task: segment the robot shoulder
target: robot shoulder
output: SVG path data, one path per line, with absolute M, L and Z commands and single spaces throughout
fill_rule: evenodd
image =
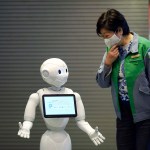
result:
M 48 89 L 46 88 L 41 88 L 43 89 L 39 89 L 37 92 L 38 95 L 42 95 L 48 91 Z
M 67 88 L 65 88 L 65 93 L 68 94 L 74 94 L 77 102 L 80 101 L 81 101 L 81 95 L 80 97 L 79 93 L 75 92 L 72 91 L 74 90 Z
M 75 98 L 76 96 L 76 101 L 81 101 L 81 96 L 78 94 L 80 93 L 74 92 Z
M 73 94 L 74 93 L 73 90 L 65 87 L 64 90 L 65 88 L 65 93 L 68 94 Z
M 37 93 L 32 93 L 29 98 L 29 101 L 31 101 L 37 104 L 39 104 L 39 94 Z
M 32 93 L 30 96 L 31 99 L 38 99 L 39 97 L 38 93 Z

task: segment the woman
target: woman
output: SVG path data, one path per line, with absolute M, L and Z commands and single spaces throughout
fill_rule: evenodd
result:
M 116 135 L 117 147 L 118 150 L 147 150 L 150 139 L 150 41 L 144 38 L 133 32 L 131 33 L 127 22 L 123 15 L 118 11 L 114 9 L 111 9 L 106 12 L 102 13 L 97 22 L 97 34 L 104 39 L 107 48 L 102 61 L 99 69 L 97 73 L 96 80 L 100 87 L 104 88 L 111 87 L 112 97 L 115 110 L 117 118 L 116 121 L 116 125 L 117 131 Z

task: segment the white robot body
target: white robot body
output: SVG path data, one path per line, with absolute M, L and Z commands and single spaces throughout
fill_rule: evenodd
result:
M 46 88 L 39 90 L 38 93 L 40 97 L 40 107 L 43 118 L 44 121 L 46 125 L 48 130 L 43 134 L 41 139 L 40 146 L 40 150 L 71 150 L 71 140 L 69 134 L 65 131 L 64 130 L 67 124 L 68 124 L 69 118 L 44 118 L 43 113 L 44 115 L 43 111 L 42 96 L 44 94 L 73 94 L 73 92 L 72 90 L 67 88 L 63 88 L 58 92 L 59 91 L 54 91 L 49 88 Z
M 69 134 L 64 130 L 67 124 L 68 124 L 69 118 L 46 118 L 44 117 L 43 106 L 42 96 L 44 95 L 59 94 L 73 94 L 75 95 L 77 111 L 77 117 L 75 117 L 76 122 L 78 127 L 86 133 L 87 133 L 90 138 L 96 146 L 102 143 L 105 138 L 102 135 L 98 130 L 98 126 L 94 129 L 90 126 L 88 122 L 85 121 L 85 113 L 84 106 L 81 99 L 80 95 L 77 93 L 68 88 L 62 87 L 67 81 L 69 73 L 68 68 L 64 61 L 60 59 L 56 58 L 52 58 L 47 60 L 42 64 L 40 69 L 41 75 L 44 81 L 51 85 L 51 87 L 47 88 L 43 88 L 39 90 L 35 93 L 31 94 L 27 103 L 24 115 L 24 119 L 23 126 L 19 121 L 19 126 L 20 128 L 18 132 L 18 136 L 25 138 L 30 138 L 30 129 L 32 128 L 35 118 L 36 110 L 37 106 L 40 106 L 42 116 L 44 121 L 47 128 L 47 130 L 42 136 L 40 144 L 40 150 L 72 150 L 71 141 Z

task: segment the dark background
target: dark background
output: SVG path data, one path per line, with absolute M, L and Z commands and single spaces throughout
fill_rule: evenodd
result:
M 95 147 L 87 135 L 80 130 L 76 125 L 74 119 L 71 118 L 66 130 L 70 135 L 72 140 L 73 150 L 92 150 L 96 149 L 107 150 L 116 150 L 115 137 L 115 116 L 111 99 L 110 89 L 102 89 L 98 87 L 95 80 L 95 76 L 105 50 L 104 42 L 96 34 L 96 22 L 101 13 L 109 8 L 116 8 L 124 14 L 128 22 L 131 29 L 141 35 L 147 38 L 148 36 L 148 0 L 141 1 L 137 0 L 127 0 L 125 1 L 115 0 L 46 0 L 0 0 L 0 103 L 0 149 L 5 150 L 38 150 L 41 136 L 46 130 L 46 128 L 41 118 L 40 112 L 38 107 L 34 125 L 31 131 L 31 137 L 29 140 L 21 138 L 17 136 L 19 121 L 23 122 L 24 111 L 29 95 L 41 88 L 49 86 L 41 79 L 39 69 L 43 61 L 49 58 L 56 57 L 63 59 L 68 65 L 70 74 L 68 82 L 65 86 L 77 92 L 81 95 L 86 111 L 86 119 L 93 127 L 98 126 L 103 135 L 106 137 L 106 141 L 100 147 Z

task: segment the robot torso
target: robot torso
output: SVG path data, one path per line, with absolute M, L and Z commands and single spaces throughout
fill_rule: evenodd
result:
M 44 88 L 37 91 L 39 92 L 37 92 L 40 98 L 40 103 L 39 103 L 42 116 L 43 119 L 48 129 L 53 131 L 64 130 L 67 124 L 68 124 L 69 118 L 46 118 L 44 117 L 43 106 L 42 97 L 43 95 L 56 94 L 73 94 L 73 91 L 70 89 L 64 87 L 59 91 L 55 91 L 50 88 Z

